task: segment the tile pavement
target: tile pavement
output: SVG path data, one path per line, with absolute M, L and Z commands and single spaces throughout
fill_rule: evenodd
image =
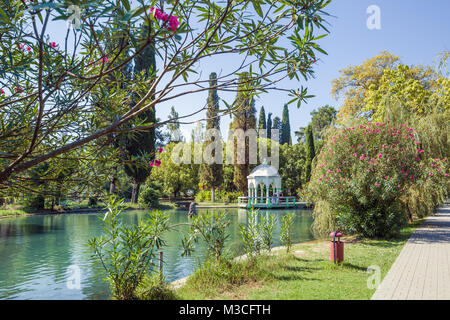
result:
M 427 218 L 421 226 L 417 228 L 405 245 L 389 271 L 372 297 L 372 300 L 450 300 L 450 206 L 447 202 L 445 206 L 438 210 L 435 215 Z

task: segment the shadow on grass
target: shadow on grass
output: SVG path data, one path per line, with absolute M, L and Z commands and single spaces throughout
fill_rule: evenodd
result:
M 376 247 L 391 248 L 400 246 L 404 244 L 404 242 L 410 237 L 407 237 L 403 239 L 386 240 L 382 241 L 378 240 L 379 241 L 364 241 L 363 244 L 366 245 Z
M 367 268 L 355 265 L 350 263 L 344 262 L 342 263 L 342 267 L 355 270 L 362 271 L 366 272 L 367 270 Z

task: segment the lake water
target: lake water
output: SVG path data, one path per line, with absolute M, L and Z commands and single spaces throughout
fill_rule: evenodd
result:
M 0 219 L 0 299 L 108 299 L 110 295 L 107 283 L 95 272 L 90 259 L 91 253 L 86 246 L 87 240 L 102 233 L 102 225 L 98 214 L 65 214 L 59 215 L 34 216 Z M 168 232 L 165 237 L 168 246 L 164 248 L 164 274 L 167 281 L 173 281 L 192 274 L 205 257 L 205 247 L 199 244 L 191 257 L 182 257 L 181 239 L 188 226 L 184 226 L 180 229 Z M 274 246 L 280 245 L 279 238 L 281 216 L 291 212 L 295 213 L 293 236 L 294 243 L 313 239 L 310 229 L 312 221 L 311 210 L 292 210 L 259 211 L 266 215 L 271 214 L 277 216 L 274 235 Z M 247 223 L 247 212 L 242 209 L 217 209 L 227 211 L 230 221 L 228 247 L 234 255 L 242 254 L 242 246 L 240 242 L 239 225 Z M 125 224 L 135 223 L 146 215 L 146 211 L 125 211 L 122 218 Z M 170 215 L 171 224 L 187 222 L 187 211 L 171 210 Z M 75 270 L 80 270 L 81 285 L 79 289 L 71 286 L 70 278 Z

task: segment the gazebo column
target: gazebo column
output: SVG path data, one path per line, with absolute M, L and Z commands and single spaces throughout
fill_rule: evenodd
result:
M 266 198 L 267 196 L 266 201 L 266 203 L 269 204 L 270 202 L 269 194 L 270 186 L 267 186 L 266 184 Z

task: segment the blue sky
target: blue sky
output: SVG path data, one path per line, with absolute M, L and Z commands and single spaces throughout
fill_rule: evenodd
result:
M 399 56 L 403 63 L 418 65 L 422 64 L 431 65 L 438 54 L 445 50 L 450 50 L 450 0 L 425 1 L 421 0 L 333 0 L 326 11 L 335 17 L 328 17 L 330 34 L 318 43 L 328 52 L 327 56 L 321 55 L 315 69 L 315 79 L 299 82 L 295 80 L 287 80 L 279 84 L 285 88 L 296 89 L 302 85 L 308 87 L 308 92 L 316 96 L 298 109 L 294 104 L 290 106 L 290 119 L 293 141 L 295 141 L 294 132 L 298 127 L 306 125 L 310 120 L 310 112 L 324 105 L 328 104 L 336 108 L 340 107 L 340 102 L 333 99 L 330 94 L 331 86 L 331 81 L 339 76 L 339 70 L 351 65 L 357 65 L 385 50 Z M 197 94 L 184 96 L 180 99 L 173 100 L 157 105 L 157 116 L 162 119 L 167 119 L 171 106 L 174 106 L 181 116 L 187 114 L 205 105 L 207 97 L 207 91 Z M 283 105 L 290 100 L 286 92 L 272 91 L 259 97 L 256 102 L 257 111 L 263 105 L 267 113 L 272 111 L 273 117 L 277 116 L 281 117 Z M 229 72 L 236 61 L 234 56 L 222 57 L 203 61 L 196 69 L 202 73 L 202 79 L 207 79 L 210 72 L 225 73 Z M 365 24 L 369 16 L 366 11 L 370 5 L 377 5 L 381 11 L 381 30 L 369 30 Z M 228 116 L 221 119 L 222 132 L 225 137 L 231 118 Z M 180 126 L 184 137 L 189 138 L 194 124 Z M 235 93 L 226 93 L 218 92 L 220 97 L 231 103 L 235 97 Z M 58 30 L 48 30 L 62 40 L 65 34 L 65 27 Z M 204 113 L 189 119 L 193 121 L 204 117 Z
M 326 11 L 335 17 L 329 18 L 330 26 L 330 35 L 320 41 L 320 46 L 328 52 L 327 56 L 322 55 L 315 69 L 316 77 L 306 82 L 299 83 L 295 80 L 283 82 L 284 87 L 297 88 L 301 85 L 307 86 L 310 93 L 316 96 L 298 109 L 294 104 L 290 106 L 290 118 L 292 134 L 294 139 L 294 132 L 298 127 L 306 125 L 310 120 L 310 112 L 318 107 L 328 104 L 338 108 L 341 104 L 330 96 L 331 81 L 339 76 L 339 70 L 351 65 L 356 65 L 384 50 L 400 56 L 402 63 L 420 65 L 431 65 L 439 52 L 450 49 L 450 0 L 435 0 L 431 1 L 411 0 L 333 0 Z M 172 104 L 180 114 L 188 113 L 196 106 L 205 102 L 207 93 L 193 96 L 185 96 L 182 101 L 172 101 L 167 105 L 160 105 L 157 110 L 157 116 L 166 119 Z M 256 104 L 257 109 L 264 105 L 266 113 L 271 112 L 281 118 L 283 104 L 289 100 L 287 93 L 270 92 L 260 96 Z M 370 5 L 376 5 L 380 7 L 381 13 L 381 30 L 369 30 L 365 24 L 369 16 L 366 11 Z M 216 61 L 200 66 L 204 72 L 214 71 L 221 72 L 217 68 L 225 69 L 228 63 L 227 58 L 223 58 L 220 62 Z M 221 120 L 222 133 L 226 133 L 230 120 L 229 116 Z M 182 131 L 185 136 L 189 137 L 193 125 L 182 125 Z

